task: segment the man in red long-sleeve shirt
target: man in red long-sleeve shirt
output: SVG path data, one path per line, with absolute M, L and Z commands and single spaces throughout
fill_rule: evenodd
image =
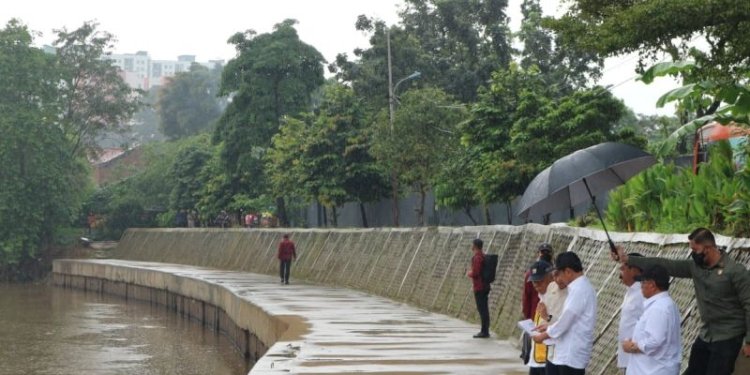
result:
M 527 270 L 524 276 L 524 284 L 522 296 L 522 310 L 524 319 L 533 319 L 539 299 L 538 293 L 537 293 L 529 279 L 530 271 Z M 538 255 L 535 261 L 542 260 L 552 264 L 552 254 L 553 250 L 551 245 L 548 243 L 543 243 L 538 246 Z
M 473 290 L 478 311 L 481 321 L 481 331 L 472 337 L 476 338 L 486 338 L 490 337 L 489 332 L 490 317 L 489 316 L 488 297 L 490 290 L 490 285 L 483 281 L 481 275 L 481 269 L 485 258 L 483 251 L 483 241 L 477 238 L 472 241 L 472 250 L 474 254 L 472 258 L 472 265 L 471 270 L 467 272 L 467 276 L 472 279 Z
M 280 261 L 280 275 L 282 284 L 289 284 L 289 279 L 291 264 L 292 260 L 296 260 L 296 250 L 294 242 L 290 240 L 288 234 L 283 234 L 283 240 L 279 243 L 278 250 L 278 258 Z

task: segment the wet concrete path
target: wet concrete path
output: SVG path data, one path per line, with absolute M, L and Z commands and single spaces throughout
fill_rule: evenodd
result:
M 292 279 L 290 285 L 281 285 L 277 277 L 234 271 L 226 271 L 181 265 L 117 260 L 69 260 L 64 262 L 104 264 L 118 268 L 148 269 L 217 285 L 246 300 L 273 316 L 284 316 L 290 324 L 289 329 L 254 366 L 249 374 L 347 374 L 356 373 L 379 374 L 507 374 L 512 375 L 529 373 L 518 357 L 518 350 L 507 342 L 495 339 L 473 339 L 472 335 L 478 331 L 478 326 L 453 318 L 429 312 L 383 298 L 347 289 L 308 284 Z

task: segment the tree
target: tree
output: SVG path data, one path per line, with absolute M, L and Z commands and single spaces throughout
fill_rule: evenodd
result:
M 566 45 L 607 56 L 636 52 L 640 57 L 638 72 L 642 72 L 664 53 L 675 62 L 691 60 L 696 63 L 689 75 L 683 75 L 687 84 L 711 81 L 721 84 L 743 80 L 750 62 L 750 44 L 748 36 L 750 28 L 750 8 L 745 0 L 656 0 L 634 1 L 606 0 L 599 1 L 575 0 L 566 15 L 558 19 L 547 19 L 545 24 L 561 34 Z M 713 114 L 720 105 L 720 101 L 713 101 L 693 108 L 697 117 Z M 692 42 L 697 39 L 706 41 L 707 47 Z
M 423 74 L 419 82 L 425 86 L 436 86 L 463 103 L 476 99 L 476 91 L 490 76 L 492 71 L 505 66 L 511 61 L 510 33 L 505 12 L 508 0 L 407 0 L 401 14 L 402 26 L 386 25 L 383 21 L 360 15 L 356 22 L 355 29 L 370 34 L 370 48 L 354 50 L 355 61 L 351 61 L 346 54 L 340 54 L 328 68 L 337 74 L 337 79 L 351 84 L 357 94 L 366 98 L 373 113 L 387 105 L 388 81 L 388 41 L 390 36 L 393 79 L 397 80 L 419 70 Z
M 403 96 L 391 129 L 389 123 L 381 120 L 376 131 L 373 151 L 377 158 L 396 174 L 401 185 L 409 187 L 411 191 L 419 194 L 420 202 L 416 208 L 419 225 L 425 225 L 425 196 L 432 188 L 434 182 L 447 161 L 447 157 L 454 155 L 450 150 L 458 146 L 458 138 L 457 125 L 464 120 L 465 114 L 463 106 L 457 104 L 449 95 L 437 88 L 427 88 L 407 91 Z
M 232 95 L 232 101 L 218 121 L 213 140 L 222 144 L 221 160 L 229 181 L 229 196 L 242 193 L 257 197 L 266 192 L 266 185 L 263 173 L 264 156 L 285 115 L 295 115 L 310 109 L 312 93 L 323 84 L 323 57 L 315 48 L 301 41 L 294 27 L 295 20 L 287 20 L 275 26 L 272 33 L 258 35 L 253 31 L 235 34 L 228 40 L 237 48 L 238 56 L 229 62 L 223 72 L 219 95 Z M 278 197 L 277 202 L 278 215 L 282 225 L 288 225 L 283 198 Z
M 534 170 L 523 169 L 517 163 L 511 144 L 511 131 L 516 119 L 516 110 L 520 104 L 522 95 L 538 101 L 548 101 L 556 94 L 543 80 L 536 67 L 532 66 L 529 70 L 524 70 L 516 64 L 511 64 L 508 69 L 495 72 L 489 85 L 479 90 L 479 97 L 476 103 L 472 105 L 469 118 L 461 126 L 461 142 L 468 154 L 473 156 L 468 165 L 467 177 L 474 181 L 477 199 L 485 208 L 485 225 L 492 222 L 487 208 L 491 203 L 502 202 L 508 204 L 518 195 L 522 193 L 525 186 L 524 182 L 529 180 Z M 508 221 L 512 214 L 508 211 Z M 528 104 L 525 110 L 530 111 Z M 527 113 L 529 117 L 534 113 Z
M 169 203 L 172 210 L 188 209 L 196 209 L 200 195 L 206 183 L 202 172 L 213 156 L 214 147 L 211 147 L 208 137 L 200 134 L 199 136 L 186 139 L 187 143 L 181 146 L 176 155 L 173 163 L 170 167 L 169 176 L 173 178 L 174 183 L 171 189 Z
M 60 125 L 72 146 L 70 151 L 72 155 L 95 154 L 98 149 L 96 142 L 97 135 L 106 132 L 120 132 L 126 129 L 127 122 L 139 107 L 139 95 L 128 86 L 121 77 L 116 66 L 109 60 L 103 58 L 111 47 L 114 39 L 111 34 L 97 30 L 98 24 L 86 21 L 80 28 L 69 32 L 66 28 L 56 31 L 58 39 L 53 43 L 57 50 L 57 61 L 61 83 L 59 89 L 61 112 Z
M 27 27 L 16 20 L 11 20 L 0 32 L 0 115 L 0 193 L 0 277 L 28 278 L 22 267 L 35 263 L 45 247 L 51 245 L 62 228 L 68 227 L 77 214 L 82 200 L 82 195 L 89 185 L 85 163 L 70 152 L 71 145 L 56 121 L 59 115 L 58 90 L 60 81 L 55 58 L 32 46 L 33 38 Z
M 220 115 L 220 107 L 216 97 L 218 92 L 218 77 L 207 68 L 195 63 L 193 63 L 188 72 L 181 72 L 169 78 L 166 83 L 159 91 L 156 107 L 159 115 L 161 132 L 171 139 L 174 139 L 196 134 L 201 131 L 209 128 Z
M 333 225 L 337 225 L 336 208 L 344 203 L 352 200 L 359 203 L 364 227 L 368 226 L 363 204 L 379 199 L 385 191 L 385 183 L 383 173 L 375 162 L 369 151 L 370 143 L 364 117 L 363 105 L 355 96 L 352 89 L 339 83 L 330 82 L 324 87 L 321 103 L 315 114 L 311 113 L 301 115 L 297 118 L 287 118 L 274 140 L 274 146 L 269 152 L 269 160 L 268 169 L 275 191 L 283 191 L 288 196 L 299 195 L 308 201 L 315 201 L 332 210 Z
M 470 154 L 475 155 L 469 167 L 479 201 L 484 205 L 503 202 L 508 207 L 507 220 L 511 222 L 510 202 L 524 191 L 527 185 L 535 175 L 559 158 L 574 151 L 605 141 L 621 141 L 642 146 L 646 140 L 635 136 L 632 130 L 615 131 L 615 126 L 624 112 L 624 105 L 601 87 L 574 91 L 567 95 L 562 95 L 553 88 L 546 85 L 543 77 L 534 64 L 527 71 L 512 63 L 509 70 L 496 72 L 488 88 L 480 91 L 480 100 L 473 106 L 470 119 L 462 125 L 462 142 Z M 485 211 L 486 222 L 490 224 L 490 219 Z
M 523 44 L 523 48 L 520 52 L 521 57 L 520 66 L 526 70 L 535 65 L 546 82 L 550 85 L 555 85 L 558 92 L 568 94 L 574 89 L 584 87 L 591 81 L 600 78 L 603 59 L 596 53 L 568 46 L 564 46 L 560 36 L 543 27 L 542 11 L 539 0 L 524 0 L 521 5 L 523 18 L 520 30 L 517 35 Z

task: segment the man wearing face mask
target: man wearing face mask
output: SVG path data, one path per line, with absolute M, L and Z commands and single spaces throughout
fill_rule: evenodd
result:
M 697 228 L 688 236 L 692 260 L 673 260 L 660 258 L 638 257 L 629 258 L 618 246 L 617 257 L 620 262 L 646 269 L 654 265 L 662 265 L 672 277 L 692 278 L 702 323 L 701 331 L 692 346 L 686 375 L 731 375 L 739 352 L 750 358 L 750 276 L 745 267 L 717 248 L 713 234 L 707 228 Z

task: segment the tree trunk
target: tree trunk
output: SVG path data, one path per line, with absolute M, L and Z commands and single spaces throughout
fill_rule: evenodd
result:
M 418 210 L 417 208 L 418 218 L 418 226 L 423 227 L 425 223 L 424 220 L 425 203 L 426 197 L 426 192 L 424 186 L 420 184 L 420 204 Z
M 485 222 L 484 224 L 487 225 L 491 225 L 491 218 L 490 214 L 489 207 L 488 205 L 483 205 L 484 216 Z
M 471 213 L 471 207 L 464 207 L 464 211 L 474 226 L 475 226 L 478 224 L 476 220 L 477 219 L 474 219 Z
M 395 171 L 391 171 L 391 175 L 392 201 L 392 209 L 393 221 L 392 223 L 393 227 L 399 227 L 399 221 L 398 188 L 398 181 L 396 177 Z
M 505 204 L 506 208 L 507 220 L 508 225 L 511 225 L 512 223 L 513 218 L 512 211 L 512 206 L 511 201 L 506 201 Z
M 285 203 L 285 199 L 282 197 L 277 197 L 276 199 L 277 211 L 277 217 L 279 221 L 279 226 L 284 227 L 288 227 L 289 225 L 288 217 L 286 211 Z
M 323 215 L 323 226 L 328 228 L 327 206 L 323 206 L 323 211 L 322 209 Z
M 363 204 L 360 200 L 359 205 L 362 221 L 362 227 L 364 228 L 368 228 L 368 225 L 366 213 L 364 204 Z
M 338 227 L 337 218 L 337 208 L 335 205 L 331 207 L 332 213 L 332 219 L 333 227 Z

